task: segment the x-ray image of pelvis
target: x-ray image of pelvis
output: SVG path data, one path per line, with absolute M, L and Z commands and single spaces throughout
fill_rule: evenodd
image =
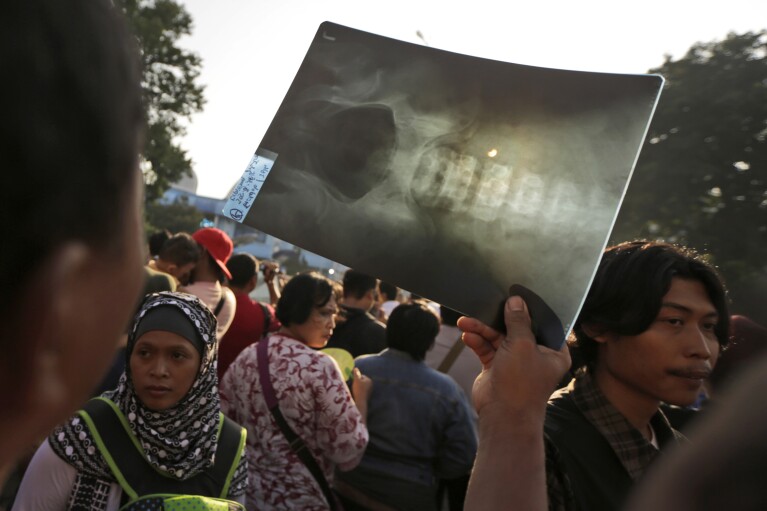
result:
M 581 306 L 620 205 L 663 84 L 658 75 L 625 75 L 569 71 L 519 65 L 457 54 L 386 38 L 330 23 L 323 23 L 247 171 L 235 188 L 225 213 L 234 219 L 350 267 L 363 271 L 500 328 L 502 306 L 511 285 L 521 285 L 537 294 L 561 321 L 564 338 Z

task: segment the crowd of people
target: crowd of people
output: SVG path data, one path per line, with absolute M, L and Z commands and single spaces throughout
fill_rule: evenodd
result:
M 724 281 L 715 268 L 694 250 L 656 241 L 631 241 L 606 248 L 568 342 L 558 351 L 537 344 L 525 300 L 511 295 L 504 305 L 504 333 L 350 268 L 338 283 L 314 271 L 277 279 L 277 266 L 234 251 L 232 239 L 219 228 L 202 228 L 191 233 L 155 232 L 145 244 L 142 236 L 140 151 L 144 137 L 138 50 L 118 11 L 109 0 L 13 0 L 0 18 L 0 61 L 9 72 L 1 100 L 6 119 L 0 139 L 0 160 L 9 177 L 0 207 L 18 222 L 3 224 L 0 379 L 0 476 L 13 497 L 12 510 L 222 509 L 529 510 L 763 509 L 767 503 L 762 434 L 767 418 L 761 394 L 765 383 L 767 330 L 747 318 L 731 316 Z M 252 299 L 260 273 L 269 291 L 266 304 Z M 348 353 L 353 369 L 327 348 Z M 23 191 L 35 192 L 34 208 Z

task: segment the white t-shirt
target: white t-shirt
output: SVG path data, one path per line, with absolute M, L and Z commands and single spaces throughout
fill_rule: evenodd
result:
M 219 341 L 229 328 L 234 318 L 236 307 L 236 298 L 233 292 L 227 287 L 221 286 L 220 282 L 194 282 L 196 283 L 180 287 L 179 291 L 195 295 L 206 304 L 211 311 L 215 311 L 223 293 L 225 300 L 222 308 L 217 317 L 218 323 L 216 334 Z
M 385 314 L 386 318 L 388 318 L 396 307 L 402 303 L 396 300 L 390 300 L 382 303 L 380 308 Z

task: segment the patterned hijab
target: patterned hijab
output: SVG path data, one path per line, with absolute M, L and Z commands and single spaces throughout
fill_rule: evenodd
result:
M 144 300 L 134 320 L 127 342 L 126 368 L 116 389 L 102 395 L 116 403 L 125 416 L 149 463 L 164 474 L 180 480 L 188 479 L 212 466 L 217 445 L 217 435 L 220 407 L 216 366 L 217 362 L 216 319 L 209 309 L 195 296 L 184 293 L 165 292 L 148 295 Z M 161 411 L 153 411 L 144 406 L 135 393 L 130 368 L 130 357 L 140 333 L 147 330 L 140 327 L 146 317 L 158 316 L 149 313 L 160 307 L 173 307 L 177 321 L 188 320 L 189 324 L 179 326 L 174 332 L 179 333 L 187 332 L 186 338 L 201 352 L 201 363 L 195 380 L 187 394 L 174 407 Z M 58 455 L 79 470 L 101 479 L 112 480 L 112 476 L 104 459 L 96 448 L 87 424 L 76 415 L 53 432 L 49 438 L 50 445 Z

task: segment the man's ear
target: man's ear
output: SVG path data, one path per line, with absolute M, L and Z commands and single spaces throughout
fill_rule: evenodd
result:
M 589 323 L 587 324 L 583 324 L 581 328 L 590 338 L 599 343 L 603 344 L 616 338 L 615 334 L 612 333 L 606 330 L 603 325 L 598 324 L 594 323 Z

